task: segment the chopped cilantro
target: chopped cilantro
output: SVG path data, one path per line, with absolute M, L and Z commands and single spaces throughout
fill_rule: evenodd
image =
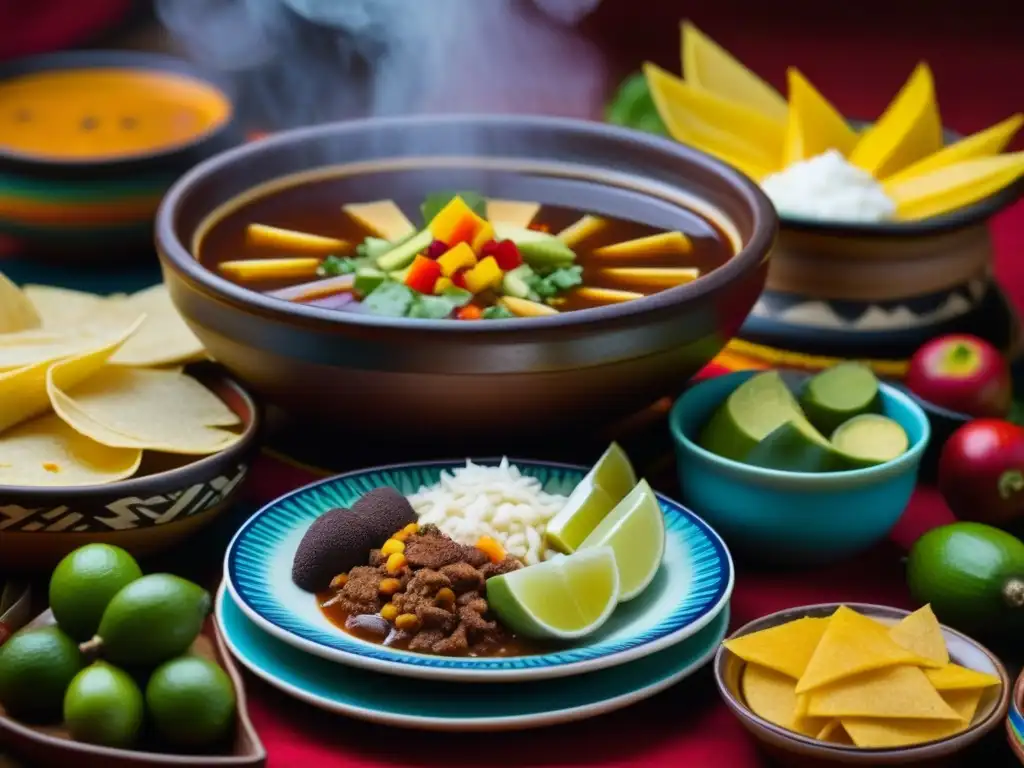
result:
M 394 317 L 406 316 L 416 297 L 415 291 L 400 283 L 387 281 L 382 283 L 363 300 L 363 306 L 372 314 Z
M 558 268 L 543 276 L 534 275 L 527 281 L 531 291 L 541 298 L 550 298 L 575 286 L 582 284 L 582 267 L 578 265 Z
M 459 196 L 478 216 L 486 218 L 486 199 L 478 193 L 473 191 L 459 191 L 457 192 L 438 192 L 427 195 L 421 206 L 421 211 L 425 225 L 430 223 L 433 219 L 455 196 Z
M 344 275 L 355 273 L 358 268 L 363 265 L 364 260 L 350 257 L 340 257 L 331 255 L 326 257 L 317 270 L 317 275 L 323 277 Z
M 487 320 L 498 319 L 508 319 L 513 318 L 516 316 L 504 306 L 499 304 L 486 307 L 482 313 L 482 318 Z
M 470 292 L 453 286 L 445 290 L 439 295 L 431 295 L 417 294 L 408 311 L 408 317 L 435 319 L 447 318 L 455 310 L 467 304 L 472 300 L 473 296 Z

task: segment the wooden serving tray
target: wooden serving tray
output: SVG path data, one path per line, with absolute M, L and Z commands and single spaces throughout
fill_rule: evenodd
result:
M 106 748 L 75 741 L 59 726 L 33 727 L 8 718 L 0 705 L 0 744 L 12 754 L 0 753 L 0 768 L 27 768 L 31 766 L 74 766 L 78 768 L 141 768 L 145 766 L 186 766 L 190 768 L 263 768 L 266 764 L 266 752 L 248 716 L 245 692 L 242 680 L 213 621 L 209 619 L 203 633 L 192 646 L 192 653 L 214 660 L 225 669 L 233 683 L 237 701 L 236 727 L 233 741 L 219 754 L 174 754 L 151 751 Z M 54 624 L 52 613 L 48 610 L 26 625 L 34 628 Z M 11 630 L 22 628 L 12 625 Z

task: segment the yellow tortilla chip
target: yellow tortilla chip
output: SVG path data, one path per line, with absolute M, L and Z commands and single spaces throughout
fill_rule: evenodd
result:
M 27 296 L 0 271 L 0 334 L 10 333 L 40 328 L 42 324 L 39 314 Z
M 960 715 L 945 702 L 918 667 L 904 665 L 872 670 L 814 690 L 810 695 L 808 714 L 813 717 L 898 718 L 945 720 L 961 720 Z
M 949 664 L 949 656 L 941 627 L 930 606 L 926 605 L 907 616 L 889 630 L 889 636 L 900 646 L 913 652 L 936 667 L 941 667 Z
M 829 619 L 805 617 L 781 625 L 725 641 L 724 646 L 731 652 L 748 663 L 760 665 L 797 679 L 802 676 L 829 623 Z
M 983 688 L 1001 684 L 999 678 L 989 674 L 960 666 L 954 663 L 950 663 L 945 666 L 937 669 L 926 669 L 925 673 L 928 679 L 937 690 L 942 691 Z
M 155 450 L 186 455 L 205 455 L 225 449 L 239 440 L 241 435 L 221 428 L 237 425 L 240 420 L 219 398 L 192 378 L 180 372 L 109 366 L 79 386 L 65 387 L 56 375 L 48 377 L 48 392 L 52 406 L 58 415 L 78 431 L 102 444 L 114 447 Z
M 23 332 L 0 337 L 0 371 L 12 371 L 42 362 L 49 362 L 80 353 L 95 345 L 96 338 L 86 335 L 50 335 L 33 332 Z
M 59 378 L 67 387 L 75 386 L 99 371 L 122 344 L 136 332 L 143 320 L 139 320 L 111 340 L 92 341 L 94 348 L 60 361 L 45 361 L 0 374 L 0 433 L 17 424 L 50 411 L 50 401 L 47 390 L 48 372 L 55 367 Z
M 948 738 L 966 729 L 967 724 L 961 721 L 889 719 L 843 718 L 841 722 L 844 730 L 848 733 L 855 746 L 862 748 L 895 748 Z
M 147 318 L 136 334 L 123 345 L 113 356 L 110 362 L 115 365 L 142 367 L 161 366 L 194 361 L 202 358 L 205 353 L 204 347 L 182 318 L 173 304 L 165 285 L 159 284 L 123 299 L 120 313 L 135 317 L 143 314 Z
M 790 677 L 770 669 L 753 664 L 746 664 L 741 681 L 741 693 L 751 711 L 766 720 L 789 730 L 809 736 L 818 733 L 824 725 L 824 721 L 799 716 L 796 712 L 795 705 L 796 698 L 794 680 Z
M 963 689 L 943 692 L 942 697 L 951 708 L 955 710 L 966 723 L 972 723 L 981 700 L 986 689 Z
M 141 451 L 103 446 L 78 433 L 52 413 L 18 426 L 0 436 L 0 484 L 20 486 L 83 486 L 105 484 L 129 477 L 137 471 L 142 457 Z
M 916 664 L 922 661 L 916 654 L 900 646 L 893 641 L 884 627 L 871 619 L 863 616 L 844 606 L 840 606 L 832 616 L 797 685 L 797 693 L 804 693 L 836 681 L 867 671 L 903 664 Z
M 540 203 L 497 199 L 488 199 L 486 205 L 486 218 L 493 224 L 501 223 L 506 225 L 525 228 L 529 226 L 541 208 Z
M 835 744 L 848 745 L 853 745 L 852 740 L 843 728 L 840 720 L 836 719 L 827 722 L 815 738 L 819 740 Z
M 24 287 L 25 294 L 37 310 L 42 320 L 42 327 L 63 332 L 68 332 L 104 316 L 114 302 L 105 296 L 51 286 L 29 284 Z

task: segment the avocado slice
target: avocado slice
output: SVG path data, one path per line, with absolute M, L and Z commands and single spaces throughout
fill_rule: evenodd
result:
M 841 454 L 851 468 L 863 468 L 873 466 L 893 460 L 904 454 L 909 448 L 909 439 L 905 431 L 899 423 L 885 416 L 872 413 L 866 413 L 854 417 L 839 426 L 832 435 L 831 441 L 837 452 Z
M 744 459 L 745 463 L 771 469 L 795 472 L 826 472 L 847 469 L 838 453 L 824 436 L 820 434 L 806 418 L 799 416 L 780 425 L 756 445 Z
M 707 423 L 700 434 L 699 443 L 703 448 L 724 457 L 737 461 L 744 461 L 753 449 L 772 432 L 788 422 L 805 418 L 795 398 L 777 371 L 766 371 L 752 377 L 744 382 L 732 392 Z
M 417 254 L 428 247 L 433 239 L 431 232 L 426 229 L 401 243 L 377 258 L 377 267 L 384 272 L 390 272 L 403 269 L 411 264 Z
M 881 401 L 877 377 L 869 367 L 861 363 L 851 361 L 840 363 L 820 373 L 809 380 L 800 395 L 800 403 L 804 412 L 813 425 L 824 434 L 831 435 L 843 424 L 852 418 L 866 413 L 880 413 Z
M 370 267 L 363 267 L 356 269 L 353 288 L 355 292 L 362 296 L 367 296 L 383 283 L 388 278 L 387 274 L 380 270 Z
M 502 281 L 501 292 L 506 295 L 512 296 L 518 298 L 527 299 L 531 298 L 532 291 L 530 287 L 530 280 L 535 274 L 532 269 L 528 264 L 522 264 L 505 274 Z

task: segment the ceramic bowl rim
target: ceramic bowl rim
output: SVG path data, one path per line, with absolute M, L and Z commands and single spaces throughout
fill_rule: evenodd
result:
M 750 370 L 735 372 L 696 382 L 676 400 L 671 409 L 668 418 L 671 434 L 679 453 L 689 453 L 708 463 L 719 465 L 737 475 L 765 480 L 788 481 L 818 488 L 849 482 L 855 484 L 865 483 L 899 474 L 919 463 L 928 445 L 931 435 L 930 423 L 925 411 L 914 399 L 893 385 L 879 379 L 879 391 L 884 399 L 896 401 L 905 407 L 921 429 L 921 437 L 910 446 L 906 452 L 894 459 L 875 466 L 859 469 L 818 473 L 771 469 L 755 466 L 727 458 L 706 450 L 685 434 L 680 424 L 686 401 L 696 390 L 710 383 L 726 380 L 745 380 L 765 371 Z M 766 370 L 786 370 L 778 367 Z
M 1024 670 L 1016 678 L 1010 700 L 1010 710 L 1020 716 L 1024 716 Z M 1009 713 L 1005 722 L 1007 739 L 1012 750 L 1019 760 L 1024 764 L 1024 743 L 1018 738 Z
M 244 309 L 284 322 L 302 321 L 323 328 L 370 328 L 482 338 L 561 327 L 572 328 L 631 317 L 648 316 L 668 308 L 706 299 L 752 272 L 766 260 L 777 235 L 778 220 L 773 206 L 757 184 L 726 164 L 696 149 L 665 139 L 598 122 L 551 116 L 457 114 L 356 119 L 288 130 L 221 152 L 195 166 L 173 184 L 162 201 L 156 215 L 156 242 L 164 267 L 173 269 L 194 288 Z M 697 280 L 634 301 L 540 317 L 493 320 L 486 323 L 456 323 L 446 320 L 390 317 L 341 312 L 272 298 L 232 283 L 200 264 L 176 235 L 176 222 L 180 206 L 197 184 L 215 174 L 230 173 L 243 162 L 256 162 L 263 151 L 330 138 L 340 139 L 349 134 L 362 134 L 385 126 L 412 130 L 421 127 L 461 126 L 499 126 L 543 129 L 568 135 L 614 139 L 625 147 L 638 145 L 687 166 L 697 166 L 721 182 L 729 194 L 749 209 L 753 220 L 750 241 L 723 264 Z
M 724 681 L 724 667 L 730 651 L 722 643 L 716 653 L 713 665 L 715 681 L 721 699 L 740 720 L 748 720 L 783 740 L 816 750 L 823 755 L 861 756 L 875 764 L 884 764 L 876 761 L 891 757 L 905 757 L 921 750 L 933 750 L 956 740 L 971 736 L 971 742 L 992 730 L 999 722 L 1004 721 L 1011 702 L 1011 690 L 1010 677 L 1002 661 L 990 650 L 978 641 L 959 631 L 943 624 L 942 631 L 954 635 L 986 655 L 993 664 L 1001 683 L 1000 694 L 989 715 L 961 732 L 941 739 L 898 748 L 866 748 L 821 742 L 814 738 L 795 733 L 772 723 L 757 715 L 733 695 Z M 876 612 L 906 617 L 912 611 L 873 603 L 841 602 L 827 602 L 784 609 L 752 620 L 732 632 L 726 641 L 743 636 L 757 630 L 777 626 L 783 617 L 816 612 L 834 611 L 842 605 L 863 614 Z
M 30 486 L 0 485 L 0 497 L 10 496 L 28 500 L 35 499 L 42 502 L 68 496 L 84 501 L 120 494 L 135 495 L 150 492 L 154 484 L 183 486 L 190 484 L 184 478 L 194 473 L 205 473 L 207 466 L 245 453 L 257 439 L 262 428 L 263 419 L 261 410 L 255 398 L 235 379 L 226 370 L 212 366 L 204 378 L 212 379 L 229 388 L 240 397 L 251 415 L 242 432 L 239 440 L 224 450 L 197 458 L 189 463 L 164 471 L 103 484 L 86 486 Z
M 234 103 L 227 85 L 187 60 L 170 54 L 140 51 L 109 49 L 85 49 L 43 53 L 14 59 L 0 63 L 0 82 L 21 75 L 55 71 L 106 67 L 176 73 L 202 83 L 218 91 L 223 97 L 229 108 L 225 118 L 202 132 L 184 141 L 156 151 L 146 151 L 95 158 L 52 158 L 0 148 L 0 162 L 8 162 L 48 169 L 72 168 L 78 170 L 119 167 L 145 161 L 159 161 L 196 148 L 230 128 L 236 117 Z

